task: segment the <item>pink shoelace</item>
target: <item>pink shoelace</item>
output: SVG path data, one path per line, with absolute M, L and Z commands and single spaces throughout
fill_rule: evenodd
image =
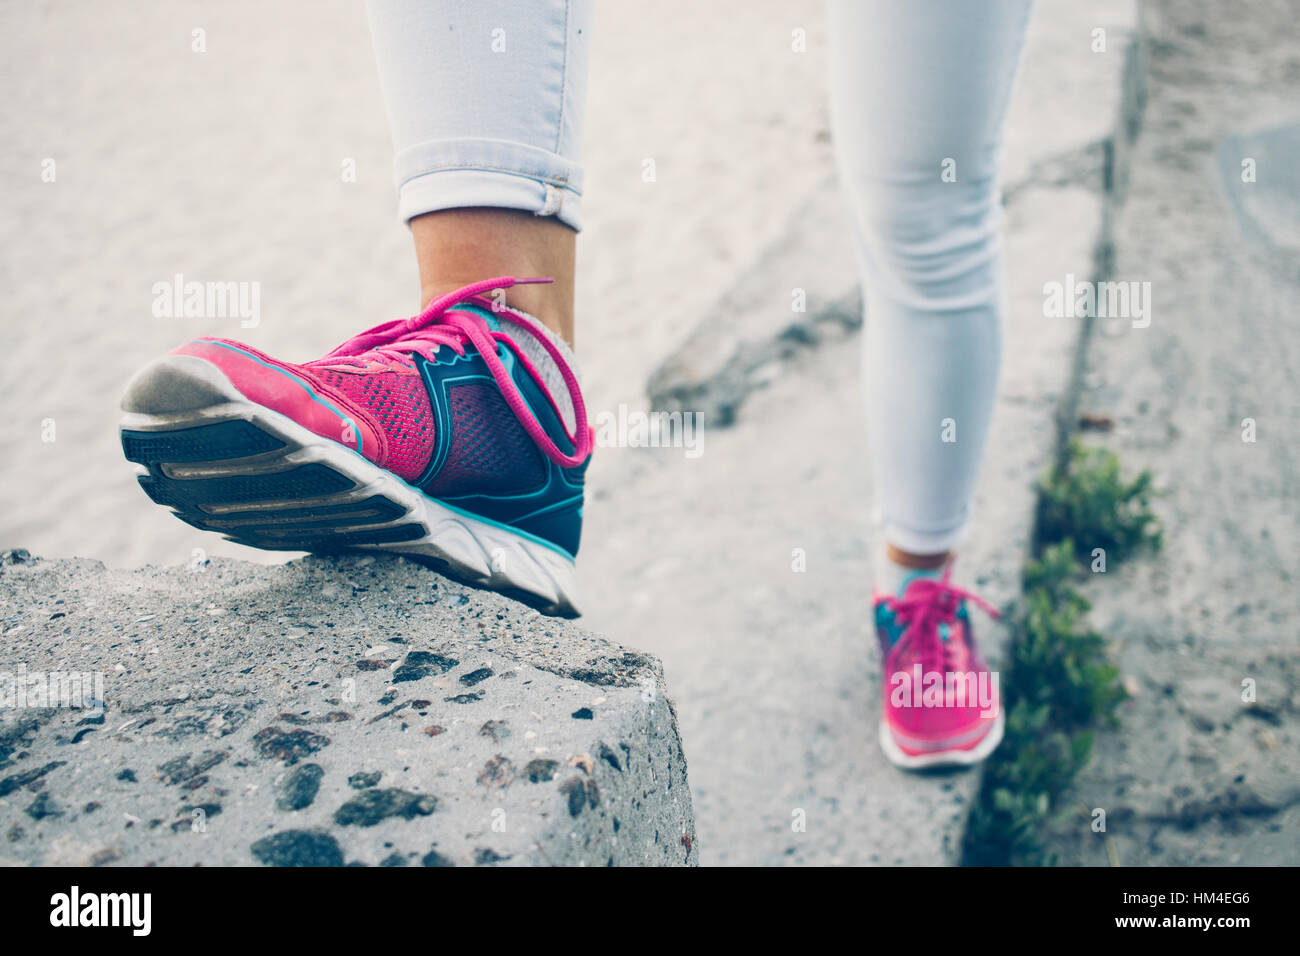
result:
M 889 597 L 885 599 L 886 607 L 894 614 L 901 631 L 898 647 L 907 642 L 920 654 L 923 672 L 947 666 L 952 651 L 949 642 L 939 638 L 939 625 L 953 626 L 962 601 L 970 600 L 996 620 L 1000 617 L 999 611 L 988 602 L 971 592 L 952 585 L 950 581 L 951 569 L 950 564 L 939 579 L 925 577 L 913 579 L 908 585 L 902 598 Z
M 480 316 L 451 310 L 454 306 L 483 293 L 524 284 L 550 283 L 551 277 L 518 278 L 507 276 L 482 280 L 434 299 L 418 316 L 384 323 L 350 338 L 321 359 L 306 363 L 307 367 L 346 364 L 364 367 L 370 360 L 399 359 L 414 352 L 432 361 L 434 353 L 442 346 L 450 347 L 459 355 L 465 355 L 467 345 L 473 345 L 485 361 L 503 397 L 526 432 L 548 458 L 564 468 L 582 464 L 591 453 L 593 440 L 577 378 L 549 336 L 535 323 L 511 309 L 510 321 L 521 326 L 542 344 L 560 370 L 572 401 L 577 434 L 568 436 L 575 446 L 574 455 L 568 455 L 555 445 L 538 422 L 497 354 L 498 343 L 509 348 L 532 376 L 541 381 L 536 369 L 507 333 L 492 330 Z

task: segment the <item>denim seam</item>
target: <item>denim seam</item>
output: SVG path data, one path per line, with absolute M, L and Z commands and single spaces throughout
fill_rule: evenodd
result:
M 569 23 L 571 8 L 569 0 L 564 0 L 565 8 L 564 28 L 562 40 L 563 50 L 562 78 L 560 102 L 555 141 L 553 152 L 559 155 L 566 114 L 565 109 L 569 88 Z

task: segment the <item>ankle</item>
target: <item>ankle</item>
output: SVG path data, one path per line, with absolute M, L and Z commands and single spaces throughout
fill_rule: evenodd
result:
M 562 294 L 550 290 L 553 286 L 540 284 L 517 286 L 508 290 L 500 290 L 490 294 L 495 304 L 524 312 L 533 317 L 572 348 L 572 319 L 568 318 L 566 333 L 566 317 L 571 315 L 571 310 L 566 312 Z M 421 284 L 421 311 L 438 297 L 455 291 L 471 283 L 487 277 L 481 275 L 473 278 L 438 278 Z M 531 274 L 520 271 L 519 275 Z
M 873 590 L 877 597 L 901 597 L 905 586 L 916 577 L 937 577 L 952 558 L 952 551 L 931 555 L 919 555 L 899 549 L 887 543 L 877 549 L 873 564 Z
M 517 286 L 502 293 L 499 304 L 527 312 L 568 343 L 573 344 L 574 232 L 555 220 L 507 209 L 456 209 L 429 213 L 410 222 L 421 283 L 422 308 L 435 298 L 487 277 L 511 275 L 516 277 L 551 276 L 553 283 Z
M 932 570 L 941 569 L 951 560 L 952 554 L 951 550 L 930 554 L 919 554 L 906 551 L 888 543 L 885 546 L 885 555 L 889 561 L 902 567 L 914 570 Z

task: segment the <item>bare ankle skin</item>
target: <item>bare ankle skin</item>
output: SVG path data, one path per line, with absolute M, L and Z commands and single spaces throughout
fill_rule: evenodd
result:
M 549 276 L 556 280 L 551 284 L 520 285 L 507 291 L 505 304 L 533 315 L 572 346 L 574 341 L 574 284 L 576 233 L 557 219 L 509 209 L 469 208 L 439 211 L 417 217 L 410 222 L 419 269 L 422 308 L 438 296 L 488 277 L 507 275 L 518 277 Z
M 923 555 L 905 551 L 890 544 L 886 544 L 886 552 L 889 559 L 895 563 L 904 567 L 921 570 L 931 570 L 941 568 L 950 558 L 953 552 L 947 551 L 935 554 Z

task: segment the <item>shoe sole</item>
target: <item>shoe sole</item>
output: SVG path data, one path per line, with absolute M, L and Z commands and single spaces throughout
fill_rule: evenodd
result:
M 879 726 L 879 741 L 886 758 L 897 767 L 907 770 L 925 770 L 949 767 L 969 767 L 983 761 L 994 751 L 1003 738 L 1005 722 L 1004 712 L 1000 708 L 994 724 L 975 747 L 967 749 L 954 748 L 916 755 L 905 753 L 897 743 L 887 722 L 882 719 Z
M 216 366 L 194 356 L 168 355 L 147 366 L 128 384 L 119 428 L 125 457 L 144 467 L 137 480 L 150 498 L 193 526 L 222 534 L 228 540 L 265 550 L 306 551 L 316 553 L 389 551 L 429 562 L 446 575 L 471 585 L 505 593 L 549 615 L 577 617 L 576 574 L 573 559 L 524 534 L 480 520 L 430 497 L 342 445 L 316 435 L 287 416 L 246 399 Z

